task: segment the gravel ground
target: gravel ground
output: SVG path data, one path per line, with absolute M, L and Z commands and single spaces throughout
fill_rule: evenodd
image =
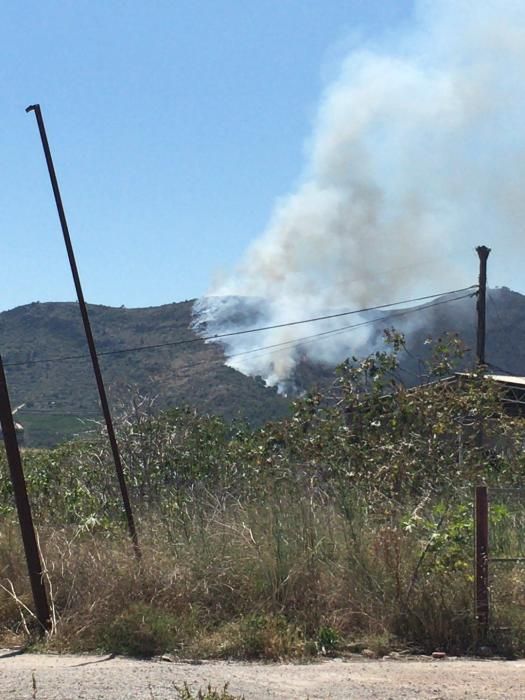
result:
M 525 660 L 509 661 L 458 659 L 433 660 L 427 659 L 379 660 L 329 660 L 308 664 L 264 664 L 229 662 L 182 663 L 162 661 L 142 661 L 119 657 L 21 654 L 0 651 L 0 698 L 50 700 L 175 700 L 179 697 L 176 688 L 186 681 L 194 691 L 208 684 L 220 688 L 228 681 L 231 694 L 244 694 L 246 700 L 266 700 L 270 698 L 311 700 L 324 699 L 344 700 L 353 699 L 373 700 L 380 699 L 472 699 L 489 700 L 493 698 L 525 699 Z

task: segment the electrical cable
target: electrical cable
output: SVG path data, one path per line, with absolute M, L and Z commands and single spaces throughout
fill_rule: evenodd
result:
M 300 346 L 308 342 L 312 342 L 325 339 L 334 335 L 342 334 L 352 329 L 388 320 L 421 310 L 430 308 L 467 298 L 471 298 L 473 294 L 467 294 L 451 299 L 441 300 L 423 307 L 418 307 L 397 312 L 386 316 L 357 323 L 288 341 L 255 348 L 230 355 L 226 359 L 230 359 L 258 352 L 267 352 L 269 353 L 282 351 L 290 345 L 295 346 Z M 203 365 L 224 364 L 225 358 L 217 358 L 210 360 L 202 360 L 192 364 L 175 367 L 177 372 L 195 368 Z M 23 415 L 30 414 L 64 416 L 69 414 L 62 412 L 56 412 L 45 409 L 23 409 Z M 93 413 L 86 413 L 81 416 L 87 418 L 97 415 Z
M 108 351 L 104 351 L 97 353 L 99 357 L 108 356 L 167 347 L 171 347 L 198 342 L 207 342 L 220 340 L 224 338 L 293 326 L 359 314 L 405 304 L 418 302 L 467 291 L 477 289 L 478 285 L 472 285 L 467 287 L 442 293 L 438 293 L 410 299 L 359 309 L 341 312 L 295 321 L 218 334 L 156 344 L 137 346 Z M 48 358 L 18 362 L 5 362 L 3 367 L 13 367 L 87 359 L 87 355 L 82 354 L 52 358 Z M 374 322 L 381 319 L 374 319 L 369 322 Z
M 230 355 L 226 359 L 228 360 L 254 353 L 265 352 L 269 354 L 282 351 L 290 346 L 299 347 L 307 343 L 313 342 L 344 333 L 353 329 L 378 323 L 409 314 L 472 297 L 472 293 L 449 299 L 441 299 L 431 304 L 395 312 L 379 318 L 371 319 L 355 324 L 351 324 L 341 327 L 291 340 L 255 348 Z M 203 360 L 190 364 L 173 368 L 178 372 L 187 370 L 204 365 L 224 364 L 225 358 L 220 358 L 209 360 Z M 57 412 L 45 409 L 25 409 L 21 414 L 45 415 L 65 416 L 70 414 L 66 412 Z M 87 412 L 80 415 L 75 412 L 75 417 L 88 419 L 96 417 L 96 413 Z M 503 370 L 494 366 L 494 369 Z M 87 355 L 82 357 L 88 359 Z
M 392 313 L 388 315 L 335 329 L 314 334 L 296 339 L 259 347 L 244 351 L 228 355 L 227 360 L 246 355 L 259 352 L 278 352 L 290 346 L 300 346 L 308 342 L 312 342 L 343 333 L 349 330 L 377 323 L 406 315 L 406 314 L 428 309 L 437 306 L 472 297 L 472 293 L 450 299 L 442 300 L 423 306 Z M 214 363 L 224 363 L 224 358 L 218 358 L 215 360 L 205 360 L 183 366 L 175 367 L 177 371 L 188 369 L 202 365 Z

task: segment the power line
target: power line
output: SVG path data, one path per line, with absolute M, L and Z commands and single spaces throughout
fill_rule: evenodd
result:
M 308 342 L 313 342 L 318 340 L 322 340 L 335 335 L 342 334 L 349 330 L 378 323 L 398 317 L 401 317 L 411 313 L 422 311 L 433 307 L 454 302 L 463 299 L 470 298 L 474 295 L 472 293 L 449 299 L 441 300 L 423 307 L 419 307 L 389 314 L 389 315 L 349 325 L 296 339 L 259 347 L 244 351 L 228 355 L 227 360 L 250 354 L 260 352 L 278 352 L 283 350 L 290 346 L 300 346 Z M 175 369 L 178 371 L 193 368 L 202 365 L 208 365 L 214 363 L 225 363 L 222 357 L 215 360 L 204 360 L 188 365 L 180 366 Z
M 396 306 L 423 301 L 441 296 L 450 295 L 478 288 L 476 284 L 467 287 L 442 293 L 437 293 L 420 297 L 359 309 L 341 312 L 295 321 L 212 335 L 148 345 L 136 346 L 109 351 L 98 352 L 98 356 L 110 356 L 134 352 L 171 347 L 200 342 L 216 341 L 225 338 L 310 323 L 364 313 Z M 48 363 L 62 362 L 87 359 L 87 355 L 82 354 L 17 362 L 5 363 L 4 367 L 14 367 Z M 363 323 L 373 323 L 382 319 L 374 319 Z
M 296 339 L 259 347 L 229 355 L 227 360 L 255 353 L 264 352 L 269 354 L 282 351 L 290 346 L 299 347 L 307 343 L 323 340 L 336 335 L 342 334 L 353 329 L 386 321 L 420 311 L 472 297 L 471 293 L 449 299 L 441 299 L 424 307 L 417 307 L 396 312 L 382 317 L 344 326 L 339 328 L 305 336 Z M 25 408 L 19 412 L 22 421 L 26 415 L 74 416 L 79 419 L 83 418 L 87 419 L 94 418 L 99 414 L 95 412 L 75 412 L 71 414 L 50 409 L 29 409 Z M 174 368 L 177 372 L 195 368 L 203 365 L 224 364 L 224 357 L 210 360 L 203 360 L 190 364 Z M 507 371 L 493 365 L 492 366 L 500 371 Z
M 446 295 L 464 292 L 477 287 L 479 285 L 472 285 L 468 287 L 443 293 L 433 294 L 415 298 L 354 310 L 335 313 L 311 318 L 302 320 L 288 322 L 266 326 L 250 329 L 229 332 L 200 338 L 205 341 L 218 340 L 227 337 L 242 335 L 254 332 L 271 330 L 325 320 L 328 320 L 345 316 L 365 313 L 376 310 L 384 309 L 395 306 L 423 301 Z

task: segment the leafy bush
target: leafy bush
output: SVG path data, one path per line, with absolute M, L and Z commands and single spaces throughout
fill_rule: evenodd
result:
M 63 648 L 103 648 L 129 654 L 152 655 L 171 649 L 187 655 L 275 659 L 346 648 L 349 643 L 375 638 L 381 650 L 392 643 L 429 652 L 439 647 L 456 652 L 473 650 L 472 499 L 475 484 L 521 486 L 525 475 L 524 420 L 503 414 L 498 387 L 479 372 L 407 390 L 397 376 L 398 354 L 404 352 L 403 338 L 389 333 L 390 348 L 358 362 L 350 359 L 340 367 L 331 392 L 312 393 L 295 402 L 291 418 L 253 430 L 241 425 L 230 430 L 221 420 L 182 409 L 154 418 L 139 406 L 121 421 L 118 432 L 144 554 L 143 567 L 137 568 L 126 536 L 117 487 L 105 436 L 49 451 L 25 451 L 25 467 L 58 622 L 52 643 Z M 16 529 L 6 464 L 2 461 L 0 480 L 0 576 L 11 581 L 21 601 L 31 601 Z M 503 505 L 493 508 L 497 552 L 520 557 L 525 521 Z M 494 627 L 510 621 L 517 630 L 516 603 L 524 596 L 515 570 L 500 570 L 495 591 L 512 591 L 513 600 L 494 605 Z M 435 361 L 426 374 L 434 379 L 450 371 L 462 348 L 456 339 L 438 342 Z M 12 598 L 0 587 L 0 625 L 17 632 Z M 505 648 L 525 648 L 517 634 L 514 647 L 506 642 Z
M 176 646 L 178 642 L 176 620 L 165 612 L 140 603 L 129 607 L 118 617 L 102 628 L 99 633 L 101 647 L 107 652 L 124 654 L 137 657 L 150 657 L 170 651 Z
M 318 636 L 317 641 L 319 647 L 323 653 L 334 651 L 340 641 L 340 636 L 338 632 L 334 629 L 330 627 L 321 627 L 318 632 Z

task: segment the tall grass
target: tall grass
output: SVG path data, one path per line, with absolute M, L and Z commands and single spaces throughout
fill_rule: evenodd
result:
M 126 535 L 106 440 L 102 437 L 48 451 L 26 451 L 25 465 L 56 624 L 46 643 L 58 649 L 111 651 L 140 655 L 172 653 L 185 657 L 283 658 L 369 649 L 380 654 L 394 647 L 428 653 L 438 648 L 454 653 L 473 651 L 477 643 L 473 614 L 473 487 L 482 481 L 494 485 L 520 485 L 524 479 L 523 421 L 504 416 L 497 391 L 479 375 L 462 384 L 432 384 L 414 393 L 391 383 L 389 399 L 383 397 L 396 358 L 381 353 L 357 366 L 343 365 L 336 393 L 329 396 L 313 394 L 296 403 L 292 418 L 255 431 L 183 410 L 156 417 L 136 411 L 122 420 L 118 436 L 136 512 L 144 560 L 138 566 Z M 32 634 L 31 601 L 5 464 L 0 464 L 0 635 L 24 641 Z M 523 596 L 519 569 L 509 567 L 498 574 L 498 588 L 513 591 L 512 602 L 494 606 L 493 634 L 503 625 L 518 630 L 516 604 Z M 498 543 L 522 541 L 516 519 L 499 517 Z M 525 649 L 520 633 L 512 631 L 504 641 L 493 635 L 493 644 L 517 653 Z M 517 531 L 510 536 L 501 529 L 505 520 Z M 479 442 L 479 425 L 483 425 L 484 445 Z
M 395 521 L 368 517 L 357 504 L 351 515 L 341 512 L 332 497 L 307 490 L 301 494 L 281 493 L 258 503 L 203 493 L 195 494 L 183 511 L 169 517 L 154 511 L 144 514 L 139 522 L 144 558 L 138 568 L 125 533 L 51 525 L 40 528 L 40 542 L 52 590 L 58 623 L 49 643 L 58 649 L 101 650 L 150 655 L 168 652 L 189 656 L 263 658 L 281 658 L 327 652 L 323 637 L 332 639 L 328 651 L 344 650 L 346 643 L 382 648 L 390 645 L 428 652 L 440 646 L 455 652 L 467 650 L 472 641 L 468 626 L 471 619 L 471 583 L 462 571 L 445 571 L 429 576 L 426 565 L 420 566 L 425 544 Z M 2 580 L 8 579 L 22 601 L 31 606 L 20 546 L 11 548 L 17 536 L 15 523 L 4 524 L 0 548 Z M 4 630 L 24 635 L 20 607 L 6 591 L 0 592 L 0 618 Z

